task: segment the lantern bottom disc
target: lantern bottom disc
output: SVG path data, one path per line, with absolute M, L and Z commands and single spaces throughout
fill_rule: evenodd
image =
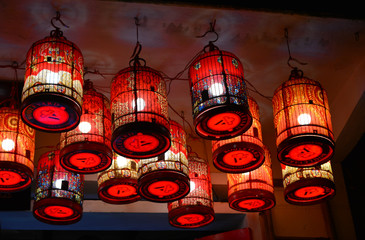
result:
M 335 195 L 335 184 L 331 180 L 323 178 L 313 178 L 311 179 L 303 179 L 290 184 L 285 188 L 284 193 L 285 199 L 288 203 L 296 205 L 310 205 L 317 204 L 330 198 Z
M 190 205 L 192 206 L 183 206 L 170 210 L 168 214 L 169 222 L 172 226 L 182 228 L 194 228 L 201 227 L 207 225 L 213 221 L 215 217 L 214 210 L 213 208 L 206 206 L 194 205 Z
M 251 127 L 252 123 L 252 118 L 248 108 L 242 105 L 234 105 L 221 105 L 212 107 L 205 110 L 200 113 L 194 119 L 194 124 L 196 129 L 196 133 L 201 137 L 205 139 L 214 140 L 222 140 L 234 137 L 239 135 L 247 131 Z
M 40 93 L 29 96 L 22 102 L 21 109 L 21 116 L 23 121 L 29 126 L 38 130 L 52 132 L 62 132 L 69 131 L 75 128 L 79 124 L 80 118 L 82 112 L 81 107 L 76 101 L 71 98 L 67 96 L 55 93 Z
M 61 150 L 60 155 L 60 160 L 61 166 L 67 170 L 75 173 L 84 174 L 91 174 L 103 171 L 110 167 L 112 160 L 112 150 L 104 144 L 93 142 L 83 141 L 85 142 L 79 142 L 68 145 Z
M 31 182 L 32 182 L 33 172 L 31 169 L 24 165 L 19 163 L 3 161 L 4 162 L 0 162 L 0 191 L 3 192 L 14 192 L 18 191 L 23 190 L 30 186 Z
M 70 199 L 50 198 L 45 198 L 34 202 L 33 210 L 33 214 L 35 218 L 42 222 L 50 224 L 61 225 L 72 224 L 77 222 L 81 219 L 82 215 L 82 207 L 78 204 Z
M 259 167 L 264 163 L 265 159 L 264 153 L 264 149 L 256 144 L 244 142 L 234 142 L 222 146 L 213 152 L 213 163 L 215 167 L 219 170 L 223 172 L 232 173 L 241 173 L 251 171 Z
M 296 167 L 311 167 L 317 165 L 323 164 L 330 160 L 334 153 L 334 142 L 330 139 L 324 136 L 316 135 L 300 135 L 284 140 L 278 147 L 278 160 L 285 165 Z
M 229 204 L 230 208 L 238 211 L 249 212 L 255 212 L 262 211 L 270 209 L 274 207 L 276 203 L 274 194 L 269 191 L 261 189 L 246 189 L 235 192 L 228 197 Z
M 170 134 L 169 130 L 165 127 L 155 123 L 145 122 L 134 122 L 122 126 L 113 131 L 112 138 L 112 147 L 114 151 L 123 156 L 129 158 L 137 158 L 141 159 L 150 158 L 160 155 L 164 153 L 170 148 L 171 142 Z
M 141 196 L 150 201 L 157 202 L 168 202 L 177 200 L 182 198 L 188 194 L 190 190 L 190 181 L 189 177 L 182 173 L 177 171 L 169 170 L 157 170 L 159 171 L 151 172 L 147 173 L 141 176 L 138 181 L 138 191 Z
M 137 192 L 138 184 L 138 179 L 111 179 L 104 182 L 99 186 L 98 191 L 98 195 L 101 200 L 108 203 L 113 204 L 125 204 L 135 202 L 141 199 Z

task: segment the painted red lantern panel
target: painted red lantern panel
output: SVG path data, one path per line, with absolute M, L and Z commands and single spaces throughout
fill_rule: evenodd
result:
M 203 138 L 213 140 L 218 140 L 230 138 L 237 136 L 248 130 L 251 125 L 252 121 L 247 100 L 246 86 L 243 75 L 243 68 L 241 63 L 237 57 L 231 53 L 224 51 L 216 50 L 212 50 L 197 57 L 191 65 L 189 71 L 190 87 L 192 99 L 194 124 L 196 129 L 197 134 Z
M 106 170 L 98 174 L 98 194 L 99 198 L 105 202 L 112 204 L 123 204 L 135 202 L 141 199 L 141 198 L 137 191 L 138 187 L 138 160 L 134 159 L 129 159 L 119 155 L 114 152 L 112 165 Z
M 256 169 L 252 171 L 244 173 L 236 174 L 227 174 L 228 184 L 228 200 L 230 208 L 238 211 L 249 212 L 253 212 L 262 211 L 270 209 L 274 207 L 276 203 L 274 192 L 273 179 L 271 165 L 271 160 L 269 151 L 265 146 L 265 161 L 263 165 Z
M 326 163 L 312 167 L 299 168 L 288 166 L 281 164 L 282 168 L 283 181 L 284 189 L 284 196 L 286 201 L 291 204 L 300 205 L 310 205 L 317 204 L 326 200 L 327 200 L 335 195 L 335 184 L 330 161 L 326 162 Z
M 279 87 L 275 92 L 273 98 L 273 103 L 274 123 L 276 130 L 276 142 L 278 150 L 278 158 L 280 162 L 286 165 L 297 167 L 308 167 L 318 165 L 327 162 L 334 155 L 334 140 L 332 130 L 331 115 L 330 115 L 327 95 L 325 91 L 317 81 L 303 77 L 302 72 L 294 69 L 291 74 L 290 78 Z
M 81 219 L 83 210 L 82 206 L 83 200 L 84 179 L 82 175 L 70 172 L 66 170 L 60 165 L 59 156 L 59 150 L 44 153 L 40 158 L 38 162 L 37 175 L 37 181 L 34 199 L 33 212 L 34 217 L 40 221 L 50 224 L 62 225 L 65 224 L 71 224 L 77 222 Z
M 135 64 L 134 66 L 121 70 L 114 78 L 112 82 L 111 102 L 112 118 L 112 147 L 114 151 L 123 156 L 129 158 L 149 158 L 157 156 L 167 151 L 171 145 L 170 140 L 168 113 L 168 107 L 165 82 L 160 74 L 156 71 L 148 67 Z
M 218 170 L 229 173 L 239 173 L 251 171 L 259 167 L 264 163 L 265 157 L 263 148 L 261 124 L 259 118 L 259 108 L 254 98 L 248 97 L 249 108 L 252 116 L 252 125 L 246 132 L 239 136 L 229 139 L 216 141 L 212 141 L 213 163 Z
M 181 228 L 195 228 L 207 225 L 214 220 L 215 216 L 213 205 L 214 204 L 213 199 L 212 186 L 211 182 L 209 165 L 206 161 L 200 158 L 192 156 L 189 156 L 188 160 L 189 160 L 190 193 L 185 197 L 179 200 L 168 203 L 168 211 L 169 223 L 173 226 Z
M 13 192 L 22 190 L 30 186 L 33 178 L 34 164 L 35 138 L 35 130 L 26 125 L 21 119 L 20 113 L 17 109 L 6 107 L 0 108 L 0 192 Z
M 180 124 L 171 120 L 170 122 L 171 142 L 171 146 L 167 152 L 154 158 L 140 160 L 138 172 L 139 172 L 138 188 L 139 194 L 147 200 L 157 202 L 167 202 L 176 200 L 183 197 L 189 193 L 189 172 L 186 145 L 186 136 L 185 132 Z
M 111 137 L 111 123 L 110 102 L 104 95 L 98 92 L 92 87 L 92 83 L 88 81 L 85 85 L 83 99 L 83 113 L 78 127 L 68 132 L 61 133 L 60 147 L 61 149 L 61 166 L 70 171 L 82 174 L 90 174 L 103 171 L 111 165 L 112 160 Z
M 63 132 L 75 128 L 78 124 L 80 119 L 82 102 L 83 86 L 83 57 L 79 48 L 60 34 L 57 30 L 54 34 L 34 43 L 27 53 L 26 62 L 25 81 L 22 96 L 22 118 L 24 122 L 33 128 L 44 131 L 53 132 Z

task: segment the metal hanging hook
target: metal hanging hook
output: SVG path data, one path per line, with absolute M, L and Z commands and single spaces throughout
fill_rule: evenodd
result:
M 133 19 L 135 20 L 136 30 L 136 36 L 137 42 L 130 60 L 129 65 L 132 66 L 132 62 L 134 66 L 136 64 L 140 65 L 140 61 L 144 62 L 144 65 L 146 65 L 146 61 L 142 58 L 139 57 L 139 55 L 142 49 L 142 46 L 139 41 L 139 28 L 140 24 L 138 16 L 137 16 Z
M 306 65 L 307 63 L 302 62 L 298 60 L 297 59 L 292 57 L 291 54 L 289 43 L 288 30 L 286 27 L 284 30 L 284 32 L 286 40 L 287 47 L 289 56 L 287 62 L 287 63 L 290 68 L 298 70 L 298 68 L 293 66 L 293 65 L 290 64 L 290 61 L 294 61 L 300 64 L 301 65 Z
M 216 35 L 216 38 L 214 40 L 210 41 L 210 43 L 214 43 L 215 42 L 219 39 L 219 35 L 218 34 L 215 30 L 215 27 L 216 21 L 214 18 L 213 22 L 210 22 L 210 26 L 209 30 L 204 33 L 204 34 L 200 36 L 196 36 L 196 38 L 204 38 L 208 33 L 212 33 Z
M 63 35 L 62 31 L 60 31 L 60 27 L 57 27 L 54 22 L 55 21 L 57 21 L 61 23 L 63 27 L 69 28 L 69 26 L 64 23 L 61 19 L 61 15 L 59 11 L 56 11 L 56 16 L 51 19 L 51 25 L 56 29 L 51 31 L 51 36 L 57 36 L 59 37 Z

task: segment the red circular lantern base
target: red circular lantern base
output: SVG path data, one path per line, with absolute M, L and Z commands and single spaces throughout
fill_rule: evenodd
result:
M 195 228 L 204 226 L 212 222 L 215 218 L 214 211 L 212 208 L 205 206 L 193 205 L 195 206 L 184 206 L 171 210 L 168 215 L 169 221 L 169 223 L 173 226 L 181 228 Z
M 103 171 L 107 169 L 111 165 L 112 161 L 112 150 L 103 144 L 101 144 L 94 142 L 86 142 L 79 142 L 72 144 L 68 145 L 61 150 L 60 154 L 61 158 L 60 162 L 62 167 L 69 171 L 81 174 L 91 174 Z
M 13 162 L 1 162 L 0 165 L 0 191 L 3 192 L 14 192 L 22 190 L 30 186 L 33 176 L 33 172 L 28 168 L 25 165 Z
M 115 130 L 112 135 L 112 147 L 114 151 L 121 155 L 125 157 L 132 158 L 140 158 L 138 159 L 151 158 L 160 155 L 166 152 L 170 147 L 171 142 L 169 130 L 162 126 L 157 124 L 146 122 L 136 122 L 124 125 Z
M 248 109 L 241 105 L 221 105 L 212 107 L 200 113 L 194 120 L 194 125 L 195 125 L 197 134 L 203 138 L 213 140 L 222 140 L 234 137 L 239 135 L 243 133 L 249 129 L 252 124 L 252 118 Z
M 139 194 L 146 199 L 150 201 L 159 202 L 168 202 L 183 198 L 185 196 L 189 193 L 190 189 L 190 182 L 189 178 L 185 175 L 179 172 L 170 170 L 159 170 L 159 171 L 147 173 L 140 177 L 138 183 L 139 187 L 138 188 Z
M 323 136 L 315 135 L 300 135 L 295 137 L 287 139 L 281 143 L 278 147 L 278 160 L 285 165 L 296 167 L 311 167 L 317 165 L 323 164 L 330 160 L 334 153 L 334 143 L 328 138 Z
M 137 179 L 110 179 L 110 180 L 103 182 L 103 184 L 99 186 L 98 190 L 98 194 L 99 198 L 105 202 L 112 204 L 125 204 L 135 202 L 141 199 L 137 192 L 138 187 L 138 183 Z
M 81 113 L 81 106 L 76 102 L 70 98 L 66 96 L 55 93 L 38 93 L 40 94 L 35 94 L 28 97 L 22 102 L 21 111 L 21 116 L 23 121 L 29 126 L 38 130 L 52 132 L 63 132 L 71 130 L 75 128 L 79 124 Z
M 238 191 L 230 195 L 228 199 L 230 208 L 238 211 L 249 212 L 255 212 L 262 211 L 273 208 L 276 204 L 275 197 L 273 193 L 265 190 L 259 189 L 247 189 L 245 190 Z
M 297 205 L 311 205 L 319 203 L 332 197 L 335 195 L 335 184 L 331 181 L 327 179 L 323 178 L 316 178 L 314 179 L 306 179 L 300 180 L 291 184 L 286 187 L 284 192 L 285 200 L 289 203 Z
M 82 215 L 82 207 L 78 204 L 68 199 L 46 198 L 38 201 L 34 203 L 33 209 L 33 213 L 34 217 L 40 221 L 50 224 L 61 225 L 71 224 L 77 222 L 81 219 Z
M 259 167 L 264 163 L 265 159 L 264 152 L 263 148 L 255 144 L 250 143 L 246 142 L 235 142 L 224 145 L 216 150 L 213 154 L 213 163 L 216 168 L 221 171 L 229 173 L 241 173 L 251 171 Z

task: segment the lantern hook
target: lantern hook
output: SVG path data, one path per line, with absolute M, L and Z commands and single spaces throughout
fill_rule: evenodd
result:
M 293 61 L 300 64 L 301 65 L 306 65 L 307 63 L 302 62 L 298 60 L 297 59 L 292 57 L 291 54 L 289 43 L 288 30 L 289 29 L 285 28 L 285 35 L 286 41 L 289 57 L 287 61 L 288 66 L 294 70 L 298 70 L 298 69 L 289 63 L 292 61 Z
M 215 31 L 215 27 L 216 21 L 214 18 L 213 22 L 210 22 L 210 26 L 209 30 L 204 33 L 204 34 L 200 36 L 196 36 L 196 38 L 204 38 L 208 33 L 212 33 L 216 35 L 216 38 L 213 40 L 209 41 L 209 43 L 208 45 L 204 47 L 204 52 L 205 50 L 208 46 L 210 51 L 217 49 L 219 48 L 215 46 L 214 43 L 215 42 L 219 39 L 219 34 Z
M 64 34 L 63 33 L 60 29 L 60 27 L 57 27 L 54 22 L 55 21 L 59 21 L 62 25 L 63 26 L 69 28 L 69 26 L 64 23 L 61 19 L 61 15 L 59 11 L 56 11 L 56 16 L 51 19 L 51 25 L 56 29 L 51 31 L 51 36 L 60 37 Z
M 141 65 L 140 61 L 142 61 L 144 63 L 144 67 L 146 65 L 146 61 L 142 58 L 139 57 L 139 55 L 142 49 L 142 46 L 138 40 L 137 42 L 132 55 L 131 58 L 132 58 L 129 63 L 130 66 L 134 65 L 138 64 L 136 65 Z

